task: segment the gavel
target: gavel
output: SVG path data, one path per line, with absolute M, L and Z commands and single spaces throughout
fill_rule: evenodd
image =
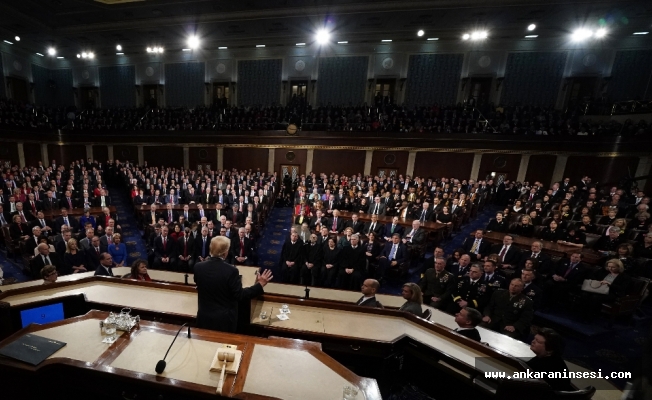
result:
M 216 391 L 217 395 L 222 393 L 222 388 L 224 381 L 226 363 L 235 361 L 235 353 L 226 351 L 220 351 L 217 356 L 218 360 L 223 362 L 221 372 Z

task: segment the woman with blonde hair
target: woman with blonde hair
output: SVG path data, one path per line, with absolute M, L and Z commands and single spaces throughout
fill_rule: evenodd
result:
M 422 293 L 420 287 L 415 283 L 410 282 L 404 284 L 402 290 L 402 297 L 407 301 L 398 310 L 406 312 L 413 314 L 417 316 L 422 316 L 423 313 L 422 308 L 423 299 L 422 298 Z
M 76 273 L 87 272 L 85 266 L 88 262 L 87 258 L 84 252 L 80 251 L 78 247 L 78 243 L 76 239 L 71 238 L 67 241 L 66 246 L 66 252 L 64 256 L 64 262 L 66 265 L 68 271 L 72 270 L 72 273 Z

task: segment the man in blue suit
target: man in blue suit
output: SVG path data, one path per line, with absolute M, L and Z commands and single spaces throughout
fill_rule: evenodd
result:
M 378 270 L 379 280 L 384 279 L 387 269 L 392 268 L 399 268 L 400 265 L 407 261 L 409 256 L 407 246 L 401 242 L 401 237 L 398 233 L 394 233 L 391 238 L 391 240 L 386 243 L 384 248 L 379 257 L 379 265 Z
M 398 220 L 399 222 L 399 218 L 398 216 L 394 216 L 392 222 L 393 223 L 387 223 L 385 226 L 384 235 L 385 233 L 385 239 L 386 241 L 390 241 L 393 235 L 393 234 L 397 233 L 402 237 L 404 233 L 404 229 L 405 230 L 403 226 L 399 225 Z

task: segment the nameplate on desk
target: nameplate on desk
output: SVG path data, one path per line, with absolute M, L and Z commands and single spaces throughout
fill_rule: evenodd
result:
M 58 341 L 31 334 L 25 334 L 4 347 L 0 349 L 0 355 L 1 355 L 25 362 L 35 366 L 39 364 L 63 347 L 67 344 L 64 342 Z

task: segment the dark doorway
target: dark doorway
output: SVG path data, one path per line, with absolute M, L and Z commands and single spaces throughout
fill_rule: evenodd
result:
M 290 81 L 290 89 L 288 101 L 288 105 L 299 105 L 304 104 L 307 98 L 308 84 L 308 80 L 296 80 L 294 81 Z
M 154 84 L 150 84 L 148 85 L 143 85 L 143 101 L 144 105 L 152 108 L 156 108 L 158 104 L 158 85 Z
M 389 104 L 393 103 L 395 87 L 396 83 L 396 79 L 377 79 L 376 82 L 374 95 L 376 104 L 383 103 Z
M 592 101 L 595 97 L 596 89 L 598 85 L 598 77 L 573 77 L 570 86 L 570 90 L 568 90 L 568 96 L 567 103 L 569 108 L 574 108 L 579 105 Z
M 80 107 L 83 109 L 92 109 L 96 107 L 97 101 L 98 87 L 80 87 L 79 90 Z
M 230 103 L 230 88 L 229 83 L 213 83 L 213 105 L 224 107 L 228 106 Z
M 16 101 L 23 102 L 28 102 L 29 98 L 28 85 L 26 80 L 22 78 L 6 77 L 8 86 L 10 89 L 11 94 L 11 98 Z
M 470 91 L 468 99 L 468 105 L 475 107 L 479 107 L 488 104 L 490 101 L 491 86 L 493 77 L 472 77 L 470 80 Z

